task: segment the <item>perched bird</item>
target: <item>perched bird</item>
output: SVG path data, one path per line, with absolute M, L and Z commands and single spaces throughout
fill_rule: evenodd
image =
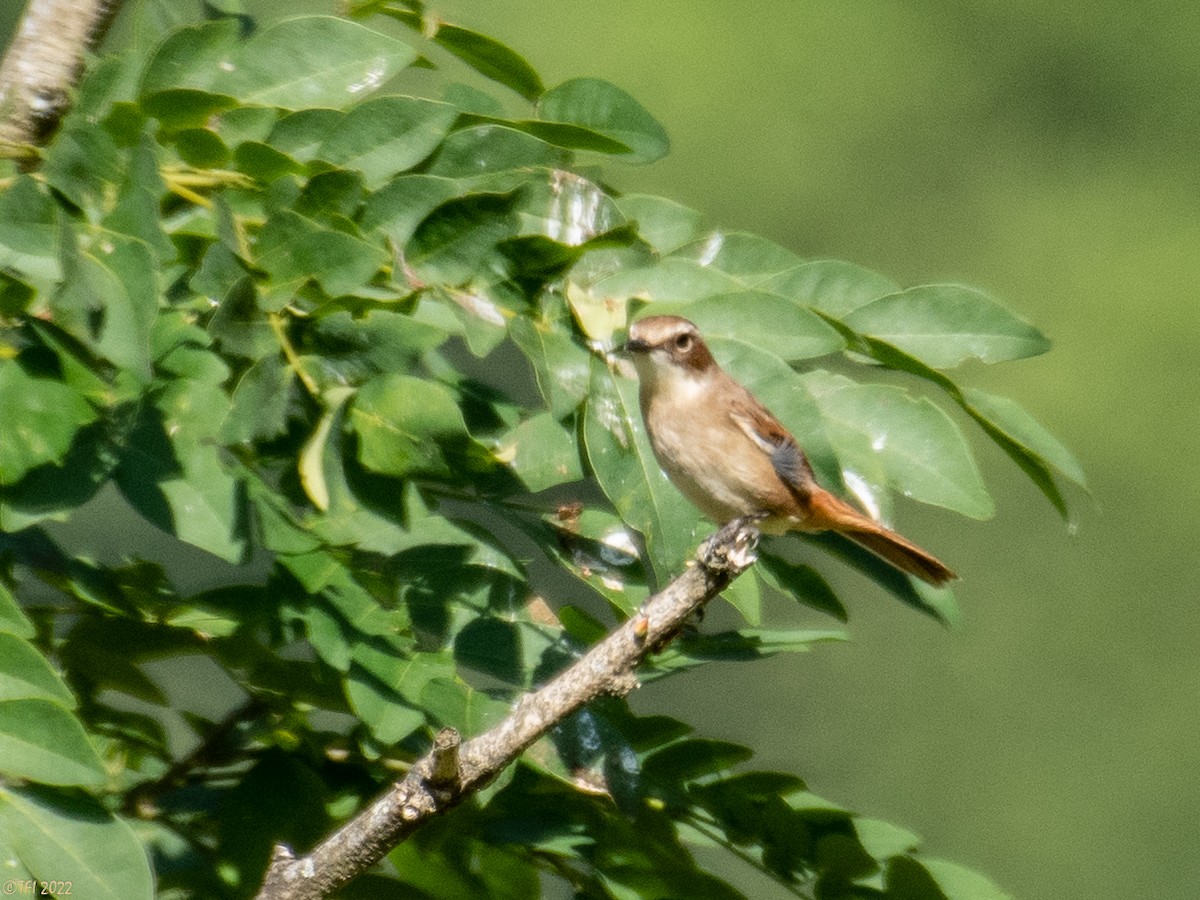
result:
M 700 511 L 720 525 L 739 516 L 765 516 L 760 527 L 767 533 L 828 530 L 847 536 L 900 569 L 934 585 L 941 585 L 957 576 L 941 561 L 895 532 L 881 525 L 819 485 L 799 443 L 758 399 L 719 366 L 693 323 L 678 316 L 657 315 L 643 318 L 631 325 L 626 346 L 639 375 L 641 410 L 654 453 L 671 481 Z

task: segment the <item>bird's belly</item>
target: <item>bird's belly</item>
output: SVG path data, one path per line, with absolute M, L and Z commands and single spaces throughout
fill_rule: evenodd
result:
M 668 427 L 651 428 L 651 441 L 658 461 L 676 488 L 705 515 L 716 522 L 723 523 L 738 516 L 774 512 L 776 505 L 766 492 L 782 487 L 767 457 L 731 429 L 700 429 L 692 427 L 683 431 Z

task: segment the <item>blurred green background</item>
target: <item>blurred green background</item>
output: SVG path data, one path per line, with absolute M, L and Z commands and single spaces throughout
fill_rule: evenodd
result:
M 515 0 L 489 3 L 445 0 L 436 6 L 453 20 L 496 35 L 525 53 L 550 84 L 578 75 L 604 76 L 630 91 L 664 123 L 673 139 L 672 155 L 650 168 L 612 170 L 617 187 L 666 195 L 701 210 L 717 225 L 761 233 L 810 258 L 848 258 L 909 284 L 953 280 L 981 286 L 1046 330 L 1056 345 L 1044 358 L 965 372 L 967 382 L 1017 398 L 1078 453 L 1096 498 L 1073 494 L 1076 524 L 1071 530 L 1006 458 L 979 442 L 981 464 L 998 503 L 996 518 L 978 524 L 911 504 L 900 510 L 902 529 L 950 561 L 964 577 L 957 590 L 965 620 L 957 630 L 942 629 L 828 563 L 850 606 L 853 643 L 746 667 L 726 666 L 653 686 L 634 699 L 639 709 L 673 711 L 715 736 L 752 744 L 763 763 L 803 774 L 813 792 L 919 832 L 933 854 L 977 867 L 1020 898 L 1195 898 L 1200 895 L 1200 581 L 1199 516 L 1200 334 L 1200 5 L 1186 2 L 952 2 L 948 0 L 743 0 L 739 3 Z M 780 888 L 734 869 L 751 897 L 783 897 Z
M 524 53 L 550 84 L 578 75 L 604 76 L 630 91 L 664 123 L 674 140 L 672 156 L 650 168 L 609 167 L 614 186 L 669 196 L 703 211 L 714 225 L 763 234 L 810 258 L 848 258 L 908 284 L 953 280 L 981 286 L 1047 331 L 1056 347 L 1038 360 L 967 370 L 966 382 L 1017 398 L 1077 452 L 1090 477 L 1095 501 L 1075 492 L 1071 529 L 999 452 L 976 443 L 999 512 L 980 524 L 910 504 L 900 509 L 902 529 L 957 568 L 964 624 L 949 631 L 899 605 L 831 561 L 823 566 L 848 601 L 853 642 L 751 666 L 724 666 L 652 686 L 633 699 L 637 707 L 698 722 L 703 733 L 753 745 L 761 764 L 801 773 L 816 794 L 918 831 L 933 854 L 978 868 L 1019 898 L 1188 898 L 1200 896 L 1200 715 L 1200 554 L 1197 550 L 1200 440 L 1200 302 L 1200 167 L 1200 6 L 1176 0 L 1155 3 L 909 0 L 745 0 L 735 3 L 526 0 L 441 0 L 447 19 L 496 35 Z M 723 855 L 711 857 L 752 897 L 783 897 L 781 889 Z M 263 0 L 249 7 L 276 15 L 331 6 Z M 817 621 L 803 610 L 774 609 L 772 623 Z M 0 35 L 7 34 L 19 3 L 0 8 Z

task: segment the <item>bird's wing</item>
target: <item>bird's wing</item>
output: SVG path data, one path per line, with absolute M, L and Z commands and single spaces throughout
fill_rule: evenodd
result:
M 768 456 L 777 475 L 794 491 L 803 497 L 809 495 L 816 485 L 814 473 L 806 457 L 794 438 L 774 416 L 759 402 L 747 392 L 745 396 L 731 404 L 730 417 L 756 447 Z

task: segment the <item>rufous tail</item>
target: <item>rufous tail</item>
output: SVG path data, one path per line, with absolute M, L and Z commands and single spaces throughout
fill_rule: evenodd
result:
M 831 530 L 848 537 L 901 570 L 939 587 L 957 576 L 953 571 L 934 556 L 895 532 L 879 524 L 827 491 L 818 488 L 809 498 L 810 520 L 805 524 L 816 530 Z

